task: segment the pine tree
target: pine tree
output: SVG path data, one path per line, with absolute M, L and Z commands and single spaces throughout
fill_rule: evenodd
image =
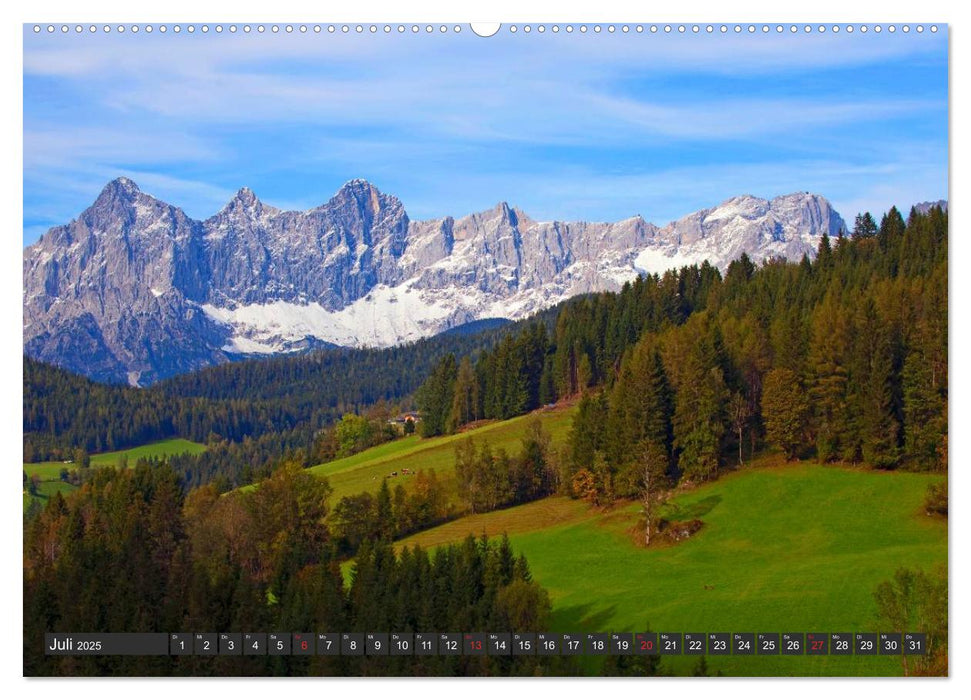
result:
M 604 447 L 608 460 L 616 470 L 629 473 L 630 478 L 624 478 L 625 488 L 618 484 L 618 492 L 622 495 L 636 495 L 640 489 L 639 484 L 641 477 L 635 456 L 635 447 L 643 441 L 650 441 L 659 445 L 666 451 L 670 450 L 671 432 L 671 400 L 670 391 L 660 354 L 648 343 L 638 343 L 622 362 L 618 376 L 608 396 L 607 420 L 604 432 Z
M 377 531 L 379 537 L 387 541 L 392 540 L 396 533 L 392 504 L 391 492 L 388 483 L 388 479 L 384 478 L 381 482 L 376 501 L 376 509 Z
M 579 357 L 576 370 L 576 379 L 577 391 L 583 392 L 590 387 L 594 377 L 593 369 L 593 365 L 590 360 L 590 356 L 583 352 Z
M 554 370 L 554 355 L 548 354 L 545 359 L 539 385 L 539 405 L 545 405 L 555 403 L 557 399 Z
M 816 259 L 814 268 L 821 271 L 827 271 L 832 267 L 833 261 L 833 253 L 828 234 L 824 232 L 818 245 Z
M 552 492 L 554 481 L 551 477 L 548 463 L 551 441 L 551 437 L 544 429 L 541 421 L 537 417 L 529 423 L 522 441 L 522 452 L 516 461 L 519 473 L 519 477 L 514 485 L 515 501 L 523 502 L 542 497 Z
M 614 484 L 614 477 L 610 465 L 603 452 L 598 450 L 594 453 L 590 470 L 594 480 L 596 495 L 593 502 L 597 505 L 608 505 L 612 503 L 615 497 Z
M 857 381 L 862 411 L 860 426 L 863 460 L 872 465 L 885 468 L 895 467 L 899 459 L 899 424 L 894 414 L 892 389 L 893 375 L 893 360 L 889 328 L 878 316 L 872 299 L 868 299 L 862 306 L 856 336 L 860 349 L 863 372 Z
M 527 399 L 524 413 L 539 407 L 543 402 L 541 397 L 544 392 L 542 385 L 548 352 L 549 341 L 546 326 L 542 323 L 533 323 L 524 331 L 520 337 L 524 362 L 523 370 L 525 374 L 527 391 Z
M 646 440 L 653 442 L 668 450 L 671 439 L 671 420 L 672 404 L 671 391 L 661 357 L 656 349 L 637 345 L 633 352 L 631 364 L 633 393 L 629 416 L 634 429 L 632 435 L 634 443 Z
M 622 363 L 612 387 L 606 394 L 607 412 L 605 430 L 605 441 L 609 459 L 616 464 L 631 443 L 631 426 L 628 420 L 628 413 L 630 401 L 629 395 L 632 390 L 632 376 L 628 354 Z
M 460 427 L 478 419 L 479 393 L 479 385 L 469 357 L 465 356 L 461 361 L 458 368 L 453 393 L 453 399 L 447 424 L 448 432 L 453 432 Z
M 674 441 L 673 445 L 678 451 L 678 466 L 684 478 L 693 481 L 704 481 L 715 477 L 719 463 L 725 427 L 725 410 L 728 394 L 723 373 L 717 338 L 708 327 L 706 317 L 698 316 L 675 333 L 669 346 L 665 365 L 673 379 L 675 392 L 672 424 Z
M 773 356 L 773 366 L 789 369 L 799 375 L 805 371 L 809 342 L 809 335 L 803 318 L 797 309 L 793 309 L 780 310 L 771 320 L 770 333 Z
M 767 372 L 763 386 L 761 412 L 766 431 L 766 440 L 782 450 L 787 459 L 795 459 L 804 447 L 809 410 L 805 391 L 798 376 L 791 369 L 778 368 Z
M 574 472 L 580 469 L 590 469 L 593 463 L 594 453 L 604 449 L 604 428 L 607 412 L 605 403 L 601 395 L 586 395 L 579 402 L 568 439 L 569 443 L 569 460 Z M 568 479 L 572 478 L 572 474 L 568 474 Z
M 896 206 L 892 206 L 881 220 L 879 230 L 877 235 L 881 242 L 882 247 L 888 244 L 895 239 L 899 239 L 903 236 L 906 225 L 902 216 Z
M 438 364 L 416 393 L 416 399 L 422 414 L 422 420 L 420 424 L 420 431 L 423 437 L 429 437 L 444 434 L 448 428 L 448 420 L 452 405 L 455 380 L 457 372 L 456 361 L 454 355 L 448 353 Z
M 903 380 L 905 427 L 905 451 L 908 458 L 917 468 L 924 469 L 936 468 L 938 464 L 938 452 L 944 436 L 945 413 L 943 409 L 944 401 L 939 387 L 935 385 L 933 369 L 922 342 L 918 340 L 906 357 L 903 369 Z
M 853 239 L 862 239 L 876 237 L 878 230 L 877 224 L 869 212 L 865 212 L 856 216 L 854 223 L 854 228 L 852 233 Z
M 812 335 L 809 360 L 811 381 L 809 390 L 814 411 L 814 427 L 816 438 L 817 454 L 820 460 L 827 461 L 838 457 L 847 445 L 841 443 L 841 438 L 845 438 L 847 429 L 852 426 L 852 420 L 848 412 L 848 372 L 846 366 L 848 358 L 849 330 L 845 312 L 832 294 L 828 294 L 813 316 Z
M 727 392 L 720 368 L 715 367 L 691 376 L 678 388 L 674 418 L 675 447 L 679 449 L 678 464 L 684 478 L 693 481 L 706 481 L 714 477 L 718 468 L 721 451 L 721 440 L 725 432 L 724 409 L 724 398 Z

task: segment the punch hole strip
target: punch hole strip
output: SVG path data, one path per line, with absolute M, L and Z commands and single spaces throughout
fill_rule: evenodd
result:
M 32 33 L 63 34 L 103 33 L 131 34 L 172 33 L 204 34 L 213 33 L 301 34 L 314 33 L 371 34 L 460 34 L 463 30 L 463 25 L 434 24 L 414 25 L 368 24 L 301 24 L 269 25 L 233 24 L 113 25 L 78 25 L 33 24 Z M 796 34 L 855 33 L 910 33 L 939 32 L 939 26 L 935 24 L 925 25 L 921 24 L 799 25 L 768 24 L 730 25 L 667 24 L 663 25 L 571 24 L 509 24 L 504 31 L 510 34 L 559 33 L 590 35 L 644 33 L 687 34 L 741 33 L 756 34 L 785 33 Z M 467 26 L 474 35 L 484 38 L 495 36 L 504 30 L 500 23 L 474 23 Z

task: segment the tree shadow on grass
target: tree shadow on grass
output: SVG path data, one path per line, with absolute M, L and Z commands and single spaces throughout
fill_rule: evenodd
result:
M 607 625 L 608 620 L 612 619 L 616 612 L 616 605 L 594 610 L 594 604 L 579 605 L 561 608 L 554 612 L 554 617 L 561 626 L 568 624 L 573 631 L 580 632 L 606 632 L 611 631 Z
M 670 520 L 675 521 L 699 519 L 710 512 L 724 499 L 720 494 L 715 494 L 699 501 L 685 505 L 669 503 L 667 507 L 666 518 Z

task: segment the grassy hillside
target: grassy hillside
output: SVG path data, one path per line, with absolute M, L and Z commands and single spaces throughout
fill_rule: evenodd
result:
M 90 462 L 92 467 L 117 466 L 121 458 L 125 457 L 129 466 L 133 466 L 141 458 L 163 457 L 180 454 L 198 454 L 207 450 L 205 445 L 188 440 L 176 438 L 148 444 L 124 450 L 91 455 Z M 37 473 L 42 482 L 38 487 L 38 500 L 44 501 L 57 490 L 63 493 L 76 489 L 76 487 L 60 480 L 61 469 L 77 469 L 77 464 L 55 461 L 46 462 L 23 463 L 23 469 L 30 478 Z M 24 509 L 28 507 L 32 497 L 25 492 L 23 499 Z
M 168 439 L 124 450 L 95 454 L 90 456 L 91 466 L 116 466 L 122 457 L 127 458 L 128 463 L 131 467 L 141 458 L 163 457 L 180 454 L 198 454 L 204 452 L 207 448 L 203 444 L 180 438 Z M 62 468 L 74 469 L 78 465 L 57 461 L 43 462 L 23 463 L 23 468 L 29 476 L 38 473 L 43 480 L 58 479 Z
M 646 628 L 675 631 L 824 632 L 878 631 L 872 590 L 901 566 L 930 568 L 947 561 L 947 522 L 923 515 L 921 504 L 926 486 L 941 476 L 848 469 L 810 464 L 782 465 L 764 459 L 758 465 L 726 476 L 714 483 L 676 496 L 670 510 L 679 518 L 701 518 L 706 525 L 687 542 L 644 550 L 634 544 L 630 531 L 637 521 L 638 506 L 629 504 L 604 512 L 559 497 L 506 510 L 465 518 L 416 535 L 400 543 L 433 546 L 474 534 L 508 532 L 516 550 L 526 553 L 536 579 L 550 591 L 554 605 L 553 626 L 556 631 L 633 631 Z M 732 675 L 899 675 L 900 659 L 872 657 L 829 657 L 708 657 L 710 669 Z M 671 672 L 689 674 L 696 660 L 687 656 L 665 663 Z
M 369 491 L 377 491 L 383 478 L 395 471 L 400 475 L 391 484 L 403 483 L 407 486 L 408 477 L 403 475 L 403 470 L 434 469 L 440 480 L 454 488 L 454 473 L 455 445 L 469 436 L 477 441 L 486 441 L 495 449 L 503 448 L 512 455 L 518 452 L 527 427 L 532 420 L 539 418 L 555 444 L 562 444 L 570 429 L 575 407 L 570 405 L 560 405 L 553 408 L 539 410 L 527 415 L 501 422 L 494 422 L 454 435 L 424 439 L 417 436 L 411 436 L 378 446 L 352 456 L 312 467 L 309 471 L 320 476 L 326 476 L 334 490 L 333 502 L 344 496 Z
M 48 498 L 57 492 L 64 494 L 74 491 L 77 487 L 69 483 L 56 479 L 41 482 L 38 486 L 37 491 L 37 496 L 32 496 L 25 489 L 23 493 L 23 507 L 25 511 L 29 507 L 31 502 L 35 500 L 39 501 L 41 504 L 45 504 Z
M 139 458 L 160 458 L 180 454 L 200 454 L 206 450 L 206 445 L 181 438 L 175 438 L 144 445 L 126 450 L 104 453 L 91 456 L 91 466 L 116 466 L 121 457 L 126 457 L 129 465 L 133 467 Z

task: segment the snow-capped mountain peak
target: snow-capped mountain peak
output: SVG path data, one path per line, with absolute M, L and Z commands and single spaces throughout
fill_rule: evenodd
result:
M 659 245 L 646 249 L 637 258 L 637 267 L 647 272 L 662 272 L 668 268 L 705 260 L 722 269 L 744 252 L 757 262 L 776 256 L 798 259 L 804 254 L 814 255 L 823 232 L 833 237 L 846 228 L 843 220 L 824 197 L 808 193 L 793 193 L 768 200 L 748 195 L 733 197 L 716 206 L 690 214 L 662 228 L 659 233 Z
M 281 210 L 263 203 L 244 186 L 219 212 L 203 222 L 192 220 L 181 211 L 142 192 L 130 179 L 120 178 L 108 184 L 91 207 L 74 222 L 55 228 L 24 251 L 24 352 L 101 379 L 150 381 L 240 355 L 292 352 L 323 344 L 384 346 L 412 340 L 481 318 L 521 318 L 576 294 L 617 288 L 637 275 L 707 260 L 722 269 L 744 251 L 757 262 L 767 257 L 814 255 L 821 234 L 835 235 L 845 224 L 823 197 L 801 192 L 768 200 L 748 195 L 737 196 L 658 228 L 638 215 L 616 222 L 537 221 L 503 200 L 488 210 L 460 217 L 411 222 L 400 200 L 362 179 L 349 180 L 324 204 L 303 212 Z

